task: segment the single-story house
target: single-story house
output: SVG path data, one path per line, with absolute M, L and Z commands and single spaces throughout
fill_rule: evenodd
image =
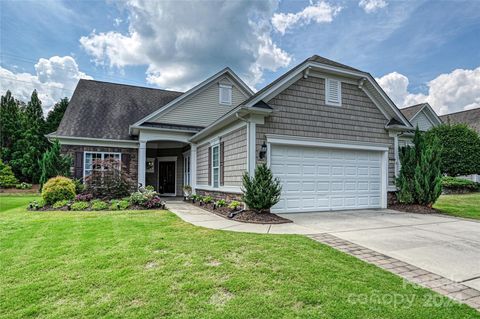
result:
M 259 91 L 254 93 L 230 68 L 223 69 L 184 93 L 88 80 L 80 80 L 57 131 L 48 136 L 59 139 L 64 153 L 72 155 L 73 160 L 72 175 L 78 178 L 88 176 L 96 167 L 92 166 L 93 159 L 118 158 L 129 174 L 142 185 L 151 185 L 164 196 L 181 196 L 183 185 L 190 185 L 196 194 L 211 194 L 217 197 L 238 198 L 241 194 L 243 172 L 253 173 L 257 164 L 266 163 L 282 184 L 281 201 L 273 207 L 273 212 L 299 212 L 387 207 L 387 198 L 390 192 L 395 191 L 395 176 L 399 166 L 398 151 L 399 135 L 414 130 L 413 126 L 382 89 L 371 75 L 367 72 L 315 55 L 302 62 Z
M 480 134 L 480 108 L 438 116 L 436 113 L 428 103 L 422 103 L 401 109 L 401 111 L 414 127 L 418 127 L 420 131 L 426 131 L 433 127 L 443 123 L 448 124 L 465 124 L 473 129 Z M 411 142 L 412 132 L 406 132 L 403 134 L 399 135 L 399 145 L 403 146 Z M 466 176 L 460 176 L 462 177 L 476 182 L 480 182 L 480 174 L 473 174 Z

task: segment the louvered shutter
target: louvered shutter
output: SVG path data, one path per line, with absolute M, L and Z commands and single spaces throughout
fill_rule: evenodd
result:
M 224 142 L 221 142 L 220 145 L 219 149 L 220 155 L 220 186 L 223 186 L 224 184 Z
M 74 176 L 76 179 L 80 179 L 83 178 L 83 162 L 84 156 L 83 152 L 75 152 L 74 172 Z
M 208 149 L 208 185 L 212 186 L 212 149 L 210 146 Z
M 131 158 L 130 154 L 121 154 L 122 169 L 126 169 L 125 170 L 126 173 L 130 173 L 130 164 Z

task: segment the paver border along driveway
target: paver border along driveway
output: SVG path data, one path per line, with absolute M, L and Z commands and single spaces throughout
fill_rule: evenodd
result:
M 310 228 L 320 234 L 327 233 L 426 270 L 457 282 L 461 282 L 465 285 L 480 290 L 480 223 L 448 216 L 404 213 L 391 210 L 363 210 L 357 211 L 322 212 L 315 213 L 285 214 L 283 216 L 292 220 L 297 225 Z

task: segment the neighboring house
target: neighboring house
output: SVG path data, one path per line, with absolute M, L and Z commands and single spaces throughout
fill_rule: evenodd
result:
M 50 134 L 50 138 L 59 138 L 63 152 L 71 154 L 74 160 L 72 171 L 75 177 L 82 178 L 91 173 L 93 159 L 111 157 L 120 159 L 131 176 L 143 185 L 152 185 L 163 195 L 182 195 L 182 185 L 190 184 L 196 193 L 232 198 L 237 198 L 241 195 L 242 176 L 244 172 L 253 173 L 257 164 L 266 162 L 282 183 L 281 201 L 273 208 L 273 212 L 290 212 L 374 208 L 385 208 L 387 204 L 387 192 L 395 190 L 394 181 L 398 164 L 398 135 L 415 129 L 369 73 L 317 56 L 312 56 L 254 94 L 233 71 L 227 68 L 207 79 L 185 93 L 84 80 L 79 82 L 57 132 Z
M 431 106 L 427 102 L 419 104 L 400 109 L 403 114 L 409 121 L 413 127 L 417 128 L 418 127 L 420 131 L 427 131 L 431 128 L 438 125 L 442 124 L 441 120 Z M 413 136 L 413 132 L 405 132 L 399 136 L 399 146 L 402 147 L 410 143 Z
M 480 108 L 464 111 L 438 116 L 428 103 L 423 103 L 422 104 L 414 105 L 400 110 L 415 128 L 418 126 L 421 131 L 426 131 L 433 127 L 443 123 L 448 124 L 466 124 L 480 134 Z M 407 145 L 411 140 L 412 136 L 412 132 L 406 132 L 399 136 L 399 146 L 401 147 Z M 480 183 L 480 175 L 475 174 L 461 177 L 466 178 Z

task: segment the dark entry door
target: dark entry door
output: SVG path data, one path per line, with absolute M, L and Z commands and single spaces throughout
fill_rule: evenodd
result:
M 162 194 L 166 193 L 169 194 L 174 194 L 175 192 L 175 162 L 159 162 L 159 193 Z

